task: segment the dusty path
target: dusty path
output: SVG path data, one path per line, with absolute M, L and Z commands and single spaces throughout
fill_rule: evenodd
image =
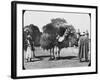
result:
M 39 69 L 44 68 L 52 68 L 67 67 L 75 67 L 88 66 L 89 62 L 79 62 L 78 55 L 78 48 L 71 47 L 67 48 L 62 49 L 61 54 L 61 59 L 57 60 L 49 60 L 50 57 L 49 54 L 50 56 L 49 51 L 45 51 L 40 48 L 36 49 L 36 53 L 35 51 L 36 56 L 38 56 L 38 58 L 33 62 L 24 63 L 26 69 L 37 69 L 41 68 Z

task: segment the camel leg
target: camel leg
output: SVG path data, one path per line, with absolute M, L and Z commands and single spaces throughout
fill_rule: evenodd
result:
M 58 54 L 59 50 L 58 47 L 56 47 L 55 56 L 56 61 L 58 58 Z
M 57 60 L 60 59 L 60 48 L 57 53 L 57 57 L 56 58 Z
M 60 49 L 58 52 L 58 58 L 60 58 Z
M 49 60 L 53 60 L 54 59 L 54 52 L 52 51 L 52 49 L 50 49 L 50 59 Z M 53 53 L 53 54 L 52 53 Z
M 35 52 L 33 50 L 33 58 L 35 58 Z
M 53 50 L 53 59 L 55 59 L 54 47 Z
M 50 61 L 52 59 L 51 48 L 50 50 Z

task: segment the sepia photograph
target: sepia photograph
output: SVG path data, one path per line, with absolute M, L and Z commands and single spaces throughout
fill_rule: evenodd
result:
M 59 4 L 49 3 L 27 2 L 13 1 L 12 4 L 11 8 L 12 12 L 12 19 L 11 17 L 12 23 L 12 41 L 11 66 L 11 76 L 13 79 L 24 78 L 49 77 L 56 76 L 81 75 L 86 74 L 97 74 L 97 69 L 98 71 L 97 64 L 97 6 L 79 5 Z

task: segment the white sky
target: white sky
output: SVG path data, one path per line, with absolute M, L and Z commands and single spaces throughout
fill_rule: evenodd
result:
M 78 29 L 80 29 L 81 32 L 85 32 L 87 29 L 90 34 L 90 16 L 87 14 L 77 13 L 73 13 L 65 12 L 67 13 L 54 12 L 50 12 L 36 11 L 25 11 L 24 16 L 24 26 L 31 24 L 33 24 L 39 27 L 40 31 L 42 31 L 42 27 L 48 23 L 50 23 L 52 18 L 63 18 L 69 23 L 67 24 L 71 24 L 75 27 L 76 31 Z

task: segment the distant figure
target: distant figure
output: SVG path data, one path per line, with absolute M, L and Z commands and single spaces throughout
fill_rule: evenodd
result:
M 80 62 L 83 61 L 87 61 L 85 62 L 89 61 L 88 58 L 89 46 L 89 39 L 87 35 L 88 34 L 83 33 L 80 38 L 79 41 L 79 56 Z

